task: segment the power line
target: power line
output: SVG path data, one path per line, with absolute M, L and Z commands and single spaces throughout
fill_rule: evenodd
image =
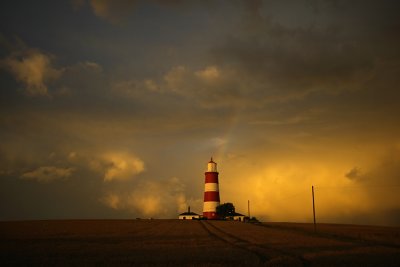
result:
M 353 186 L 313 186 L 316 188 L 321 189 L 332 188 L 330 189 L 352 188 L 400 188 L 400 185 L 355 185 Z

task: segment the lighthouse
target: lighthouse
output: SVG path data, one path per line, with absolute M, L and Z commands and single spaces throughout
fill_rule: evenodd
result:
M 204 198 L 203 213 L 203 217 L 210 219 L 218 219 L 217 208 L 220 204 L 218 177 L 217 165 L 212 158 L 207 165 L 207 170 L 205 173 L 205 183 Z

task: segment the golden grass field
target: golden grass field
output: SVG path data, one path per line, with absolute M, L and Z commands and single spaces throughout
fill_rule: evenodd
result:
M 286 223 L 270 223 L 254 224 L 223 221 L 156 220 L 56 220 L 52 221 L 32 221 L 0 222 L 0 266 L 91 266 L 95 265 L 112 266 L 120 265 L 135 266 L 400 266 L 400 227 L 390 227 L 320 224 L 315 234 L 312 224 Z

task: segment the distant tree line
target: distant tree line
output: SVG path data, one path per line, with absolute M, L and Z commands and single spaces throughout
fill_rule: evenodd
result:
M 236 214 L 235 208 L 233 204 L 234 203 L 226 203 L 219 205 L 216 210 L 218 215 L 221 219 L 225 219 L 226 217 L 233 216 Z
M 217 207 L 216 211 L 220 219 L 225 219 L 229 217 L 234 217 L 232 216 L 236 215 L 235 206 L 232 204 L 234 203 L 227 202 L 229 203 L 225 203 L 218 206 Z M 248 218 L 250 217 L 245 217 L 245 221 L 250 222 L 257 223 L 258 221 L 256 217 Z

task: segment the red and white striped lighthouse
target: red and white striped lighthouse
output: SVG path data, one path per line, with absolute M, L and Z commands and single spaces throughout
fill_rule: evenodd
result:
M 218 219 L 218 216 L 216 210 L 220 203 L 219 189 L 218 178 L 217 164 L 211 159 L 207 166 L 207 170 L 205 173 L 205 185 L 204 196 L 203 217 L 209 219 Z

